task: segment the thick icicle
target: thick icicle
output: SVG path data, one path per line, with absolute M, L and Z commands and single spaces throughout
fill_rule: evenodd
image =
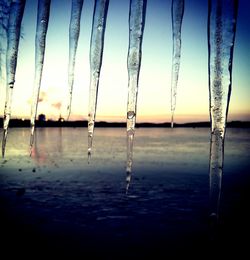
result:
M 0 2 L 0 37 L 1 41 L 0 42 L 0 84 L 5 87 L 6 87 L 6 63 L 7 43 L 7 31 L 9 14 L 10 0 L 4 0 Z M 0 95 L 2 94 L 1 92 Z
M 137 105 L 137 101 L 138 85 L 141 61 L 141 51 L 145 21 L 146 9 L 147 0 L 130 0 L 129 26 L 129 44 L 127 61 L 128 77 L 128 91 L 127 114 L 127 167 L 126 165 L 127 179 L 126 177 L 127 184 L 126 191 L 128 191 L 129 186 L 131 178 L 132 165 L 133 159 L 133 146 L 135 130 L 136 115 Z
M 95 119 L 96 113 L 97 99 L 99 82 L 99 78 L 102 62 L 103 51 L 106 22 L 107 14 L 108 10 L 109 0 L 96 0 L 95 2 L 93 18 L 91 38 L 90 49 L 90 80 L 89 95 L 88 128 L 88 162 L 90 161 L 92 145 L 94 128 Z
M 67 111 L 68 113 L 67 118 L 69 119 L 71 111 L 72 95 L 73 88 L 74 82 L 74 76 L 75 60 L 78 43 L 78 41 L 80 30 L 80 22 L 83 3 L 83 0 L 72 0 L 71 15 L 69 30 L 69 54 L 68 75 L 68 81 L 69 91 L 68 102 Z
M 37 24 L 36 28 L 35 51 L 35 76 L 34 81 L 33 94 L 31 108 L 31 125 L 30 148 L 30 153 L 32 150 L 34 139 L 35 123 L 37 112 L 38 103 L 42 74 L 44 60 L 44 56 L 46 43 L 46 37 L 49 19 L 50 7 L 51 0 L 39 0 L 38 3 Z
M 173 129 L 174 123 L 174 114 L 176 106 L 176 102 L 177 88 L 179 73 L 180 66 L 181 50 L 181 30 L 182 22 L 184 11 L 184 0 L 172 0 L 171 14 L 172 16 L 172 36 L 173 40 L 172 59 L 172 63 L 171 84 L 171 126 Z
M 238 2 L 237 0 L 209 0 L 208 29 L 208 47 L 209 55 L 208 59 L 209 71 L 209 93 L 211 129 L 210 154 L 210 205 L 211 217 L 215 217 L 217 220 L 218 215 L 223 168 L 224 152 L 224 142 L 227 118 L 232 82 L 232 70 L 233 54 L 236 25 Z
M 7 43 L 6 66 L 6 97 L 4 113 L 3 128 L 2 152 L 4 158 L 7 138 L 8 128 L 11 115 L 11 110 L 13 90 L 15 81 L 15 77 L 17 61 L 19 41 L 20 37 L 21 25 L 22 20 L 26 1 L 24 0 L 15 0 L 17 1 L 12 1 L 10 6 L 7 33 Z

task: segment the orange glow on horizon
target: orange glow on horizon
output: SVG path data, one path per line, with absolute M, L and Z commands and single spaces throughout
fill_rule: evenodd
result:
M 209 114 L 210 113 L 206 114 L 196 114 L 198 115 L 192 114 L 176 114 L 175 117 L 175 123 L 179 123 L 200 122 L 205 122 L 210 121 Z M 163 114 L 161 115 L 137 115 L 137 123 L 161 123 L 170 122 L 171 118 L 170 114 Z M 96 118 L 96 122 L 104 121 L 109 122 L 126 122 L 126 115 L 122 116 L 104 115 L 97 115 Z M 233 114 L 228 114 L 228 122 L 231 121 L 250 121 L 250 117 L 249 113 L 231 113 Z M 87 120 L 87 116 L 79 115 L 73 115 L 75 114 L 71 115 L 69 121 L 85 121 Z M 46 115 L 46 121 L 50 120 L 57 121 L 60 117 L 56 115 Z M 30 118 L 26 116 L 14 115 L 12 117 L 13 119 L 30 120 Z

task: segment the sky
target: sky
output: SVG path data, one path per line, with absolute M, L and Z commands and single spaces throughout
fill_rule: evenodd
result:
M 171 9 L 171 0 L 148 0 L 142 50 L 142 55 L 137 108 L 137 122 L 170 122 L 171 68 L 172 52 Z M 175 114 L 175 122 L 180 123 L 194 121 L 209 121 L 208 61 L 207 38 L 207 0 L 186 0 L 182 28 L 182 53 L 177 95 L 177 102 Z M 128 80 L 127 67 L 128 37 L 129 0 L 110 0 L 106 28 L 103 61 L 100 78 L 96 120 L 99 121 L 103 120 L 111 122 L 126 120 Z M 38 109 L 38 114 L 44 113 L 47 119 L 57 119 L 61 115 L 66 115 L 68 88 L 67 84 L 68 54 L 68 38 L 71 4 L 71 0 L 51 0 L 50 20 L 47 35 L 45 57 Z M 249 103 L 250 93 L 250 35 L 249 31 L 250 25 L 249 9 L 250 5 L 249 0 L 239 0 L 239 5 L 237 27 L 234 52 L 232 90 L 228 116 L 228 120 L 250 120 L 250 107 Z M 29 118 L 30 116 L 35 66 L 35 37 L 37 6 L 37 0 L 27 0 L 22 23 L 22 37 L 20 41 L 12 108 L 12 118 Z M 94 0 L 84 0 L 81 21 L 81 28 L 77 51 L 73 95 L 71 120 L 78 120 L 87 119 L 90 74 L 89 67 L 89 52 Z M 0 94 L 0 111 L 3 116 L 5 94 L 5 86 L 1 85 Z

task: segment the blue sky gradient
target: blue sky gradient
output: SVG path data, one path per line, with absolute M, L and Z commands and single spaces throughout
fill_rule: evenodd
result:
M 171 0 L 148 0 L 145 29 L 144 33 L 141 71 L 140 75 L 138 99 L 137 121 L 158 122 L 170 121 L 170 92 L 172 49 L 171 10 Z M 191 0 L 186 0 L 182 31 L 182 52 L 180 72 L 177 94 L 177 103 L 175 115 L 176 122 L 199 121 L 209 120 L 208 72 L 207 27 L 207 1 Z M 125 121 L 126 117 L 127 91 L 127 69 L 129 0 L 110 0 L 106 29 L 103 62 L 100 80 L 96 120 L 119 121 Z M 57 119 L 60 114 L 65 115 L 66 111 L 68 90 L 67 81 L 68 51 L 68 35 L 71 4 L 71 0 L 52 0 L 43 74 L 38 114 L 45 113 L 48 119 Z M 250 120 L 250 107 L 249 103 L 250 93 L 250 76 L 249 71 L 250 59 L 250 20 L 249 16 L 250 2 L 246 0 L 239 0 L 239 8 L 233 66 L 233 80 L 231 100 L 229 110 L 229 120 Z M 37 8 L 37 0 L 27 0 L 22 26 L 23 39 L 20 41 L 15 88 L 14 91 L 12 117 L 19 117 L 29 118 L 34 76 L 35 42 L 35 35 Z M 72 105 L 72 119 L 86 119 L 88 110 L 89 68 L 89 49 L 94 2 L 94 0 L 84 0 L 81 22 L 81 29 L 76 59 L 75 80 Z M 2 115 L 4 106 L 4 95 L 1 95 L 0 100 Z M 1 86 L 1 93 L 4 93 L 4 86 Z

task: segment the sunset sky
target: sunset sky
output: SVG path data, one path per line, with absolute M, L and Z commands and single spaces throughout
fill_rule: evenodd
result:
M 148 0 L 142 54 L 142 61 L 139 85 L 137 116 L 137 122 L 161 122 L 170 121 L 170 94 L 172 47 L 171 16 L 171 0 Z M 199 121 L 209 120 L 208 66 L 207 35 L 207 0 L 186 0 L 182 31 L 182 51 L 181 64 L 177 97 L 177 105 L 175 114 L 176 122 Z M 128 30 L 129 0 L 110 0 L 106 29 L 103 62 L 100 79 L 96 121 L 104 120 L 109 121 L 125 121 L 126 117 L 127 91 L 128 78 L 127 73 Z M 46 48 L 38 114 L 42 113 L 46 114 L 47 119 L 57 119 L 60 114 L 65 115 L 67 103 L 68 88 L 67 83 L 68 51 L 68 35 L 71 5 L 71 0 L 52 0 Z M 249 0 L 240 0 L 239 7 L 233 66 L 233 79 L 232 92 L 229 113 L 229 120 L 250 120 L 250 107 L 249 103 L 250 93 L 250 32 L 249 34 L 250 20 L 249 14 L 250 4 Z M 37 0 L 26 0 L 26 4 L 22 26 L 23 39 L 20 40 L 16 79 L 13 100 L 12 118 L 29 118 L 34 76 L 35 48 L 35 35 L 37 8 Z M 84 0 L 81 22 L 81 30 L 77 52 L 72 107 L 72 119 L 87 119 L 88 109 L 89 69 L 89 50 L 94 0 Z M 0 111 L 3 116 L 5 86 L 1 86 L 0 93 Z

